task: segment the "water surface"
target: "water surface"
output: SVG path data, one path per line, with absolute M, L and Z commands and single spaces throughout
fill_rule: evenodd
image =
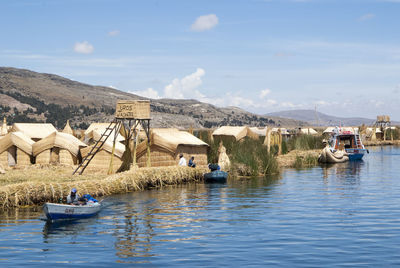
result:
M 97 217 L 71 222 L 46 223 L 40 220 L 41 208 L 21 209 L 0 214 L 0 265 L 9 267 L 27 265 L 46 266 L 75 265 L 92 267 L 122 265 L 148 266 L 152 267 L 173 266 L 189 267 L 196 266 L 256 266 L 303 267 L 340 266 L 348 267 L 393 266 L 400 265 L 400 151 L 398 147 L 376 147 L 360 162 L 352 162 L 301 170 L 287 169 L 277 177 L 236 180 L 231 180 L 226 184 L 191 184 L 109 197 L 104 201 L 105 207 Z

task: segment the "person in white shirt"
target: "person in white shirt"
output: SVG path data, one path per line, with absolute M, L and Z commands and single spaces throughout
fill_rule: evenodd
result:
M 180 158 L 179 163 L 178 165 L 181 166 L 186 166 L 187 165 L 186 160 L 183 156 L 183 154 L 180 154 L 179 157 Z

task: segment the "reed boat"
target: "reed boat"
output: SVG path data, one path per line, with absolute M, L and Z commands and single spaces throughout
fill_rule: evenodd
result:
M 362 159 L 365 153 L 368 153 L 368 150 L 364 147 L 357 129 L 349 128 L 344 129 L 336 127 L 332 132 L 329 140 L 319 157 L 319 162 L 330 163 L 338 163 L 340 162 L 360 160 Z
M 50 203 L 46 203 L 43 208 L 46 216 L 48 220 L 71 219 L 87 218 L 96 215 L 101 209 L 101 203 L 97 202 L 89 202 L 84 205 L 72 205 L 66 204 Z
M 228 175 L 228 173 L 220 170 L 215 170 L 204 174 L 204 178 L 205 182 L 210 183 L 215 183 L 213 182 L 221 183 L 225 183 L 227 179 Z

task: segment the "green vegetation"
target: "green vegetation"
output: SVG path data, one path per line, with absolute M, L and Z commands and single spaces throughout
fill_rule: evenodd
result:
M 298 135 L 290 138 L 285 142 L 284 140 L 282 143 L 282 154 L 284 154 L 288 152 L 288 151 L 297 150 L 307 150 L 320 149 L 324 148 L 322 142 L 323 138 L 322 136 L 302 135 Z
M 395 140 L 399 140 L 400 138 L 400 129 L 396 128 L 397 129 L 387 129 L 385 132 L 385 136 L 386 140 L 391 140 L 391 139 Z
M 293 167 L 298 169 L 301 168 L 314 166 L 318 165 L 318 156 L 306 155 L 305 157 L 299 156 L 297 156 L 294 164 Z
M 221 140 L 226 149 L 231 162 L 231 168 L 230 172 L 238 175 L 255 176 L 271 174 L 278 172 L 278 165 L 274 155 L 276 149 L 272 148 L 270 153 L 267 152 L 267 147 L 263 145 L 263 139 L 255 140 L 246 137 L 245 139 L 239 142 L 229 138 L 217 139 L 211 141 L 207 131 L 197 131 L 193 134 L 211 146 L 208 152 L 208 162 L 213 163 L 218 163 L 218 147 Z

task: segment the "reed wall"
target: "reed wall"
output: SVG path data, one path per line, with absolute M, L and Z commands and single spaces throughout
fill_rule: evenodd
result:
M 78 162 L 76 157 L 72 155 L 69 151 L 64 149 L 60 149 L 59 154 L 59 163 L 65 165 L 76 165 L 77 163 Z
M 4 168 L 7 167 L 8 167 L 8 153 L 9 152 L 5 151 L 4 152 L 0 154 L 0 163 Z
M 191 156 L 195 156 L 195 162 L 198 167 L 207 167 L 207 146 L 195 146 L 179 145 L 176 152 L 174 154 L 168 151 L 167 151 L 160 147 L 155 145 L 151 145 L 150 149 L 151 165 L 153 167 L 160 167 L 177 166 L 179 162 L 179 155 L 182 153 L 187 161 L 187 163 Z M 147 155 L 146 153 L 137 158 L 137 163 L 139 167 L 147 167 Z
M 106 172 L 108 171 L 111 159 L 111 153 L 108 153 L 110 152 L 104 150 L 100 150 L 94 157 L 90 162 L 85 171 L 90 170 L 102 171 Z M 116 172 L 121 165 L 122 161 L 118 156 L 114 155 L 113 158 L 113 172 Z
M 18 167 L 27 166 L 31 165 L 31 159 L 30 155 L 27 154 L 23 151 L 18 148 L 17 149 L 17 165 Z
M 38 164 L 49 164 L 50 162 L 51 155 L 51 151 L 50 150 L 46 150 L 42 152 L 36 156 L 36 158 L 35 163 Z

